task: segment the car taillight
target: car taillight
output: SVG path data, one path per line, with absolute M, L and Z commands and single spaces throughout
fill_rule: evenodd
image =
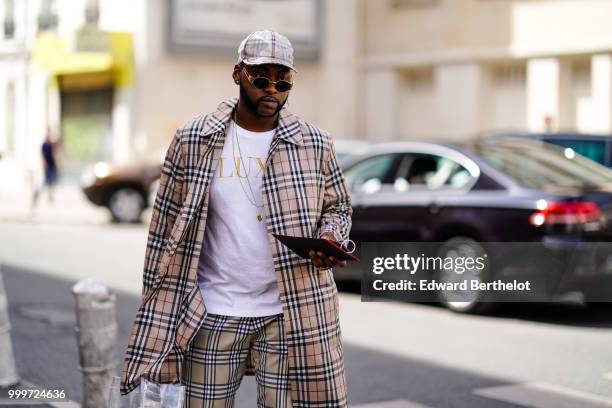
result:
M 538 203 L 538 211 L 530 216 L 529 221 L 533 226 L 541 226 L 545 224 L 578 224 L 585 223 L 599 219 L 601 215 L 600 210 L 596 203 L 592 202 L 554 202 L 548 201 Z

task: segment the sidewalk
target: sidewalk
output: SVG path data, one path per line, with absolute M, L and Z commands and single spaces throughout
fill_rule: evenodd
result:
M 32 192 L 26 188 L 19 190 L 0 190 L 0 221 L 11 221 L 41 223 L 84 224 L 101 224 L 111 222 L 110 213 L 103 207 L 98 207 L 89 202 L 79 187 L 75 184 L 60 184 L 55 187 L 54 194 L 54 200 L 50 203 L 47 190 L 43 191 L 38 200 L 37 207 L 33 208 Z

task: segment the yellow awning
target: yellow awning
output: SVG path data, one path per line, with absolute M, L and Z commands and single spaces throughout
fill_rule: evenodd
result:
M 83 91 L 113 87 L 114 85 L 114 76 L 112 71 L 101 71 L 97 72 L 90 72 L 86 73 L 70 74 L 58 76 L 58 83 L 62 91 Z
M 68 41 L 54 33 L 41 33 L 37 39 L 33 52 L 33 60 L 38 68 L 52 73 L 57 76 L 81 75 L 91 73 L 112 72 L 114 86 L 129 86 L 133 84 L 134 67 L 133 58 L 132 33 L 107 33 L 109 46 L 107 52 L 88 52 L 80 51 L 70 52 L 67 45 Z

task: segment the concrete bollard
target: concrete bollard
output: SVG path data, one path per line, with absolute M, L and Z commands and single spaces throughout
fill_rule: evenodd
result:
M 75 284 L 72 289 L 76 302 L 77 325 L 76 330 L 81 370 L 83 374 L 83 388 L 81 406 L 85 408 L 99 408 L 107 406 L 112 379 L 115 372 L 116 360 L 117 328 L 115 310 L 115 296 L 101 283 L 94 279 L 84 279 Z
M 19 377 L 16 369 L 10 333 L 11 326 L 9 318 L 8 305 L 2 274 L 0 270 L 0 387 L 6 387 L 19 383 Z

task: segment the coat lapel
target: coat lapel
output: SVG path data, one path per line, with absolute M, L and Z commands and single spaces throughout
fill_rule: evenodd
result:
M 207 116 L 199 132 L 189 135 L 187 142 L 187 156 L 185 162 L 188 172 L 192 172 L 187 179 L 187 191 L 185 201 L 182 206 L 176 224 L 172 230 L 169 240 L 168 251 L 162 260 L 162 264 L 167 264 L 184 236 L 195 215 L 199 211 L 200 205 L 210 184 L 216 168 L 212 163 L 218 163 L 221 156 L 225 139 L 225 128 L 231 117 L 231 113 L 237 102 L 235 98 L 222 103 L 215 112 Z
M 273 139 L 271 143 L 266 161 L 265 168 L 267 169 L 273 157 L 280 142 L 283 141 L 295 144 L 299 146 L 303 145 L 302 135 L 300 129 L 300 124 L 296 116 L 291 113 L 284 107 L 279 114 L 279 122 Z
M 172 254 L 184 236 L 195 215 L 199 210 L 218 165 L 222 153 L 226 135 L 226 129 L 232 117 L 233 112 L 238 103 L 238 99 L 231 99 L 220 104 L 217 110 L 207 118 L 204 123 L 194 150 L 196 156 L 187 158 L 187 163 L 197 162 L 194 168 L 195 174 L 189 178 L 186 200 L 181 210 L 178 224 L 172 232 L 171 239 L 170 253 Z M 299 120 L 284 107 L 279 114 L 279 123 L 269 149 L 265 167 L 267 169 L 281 142 L 291 143 L 301 146 L 303 142 Z M 193 149 L 189 147 L 189 154 Z

